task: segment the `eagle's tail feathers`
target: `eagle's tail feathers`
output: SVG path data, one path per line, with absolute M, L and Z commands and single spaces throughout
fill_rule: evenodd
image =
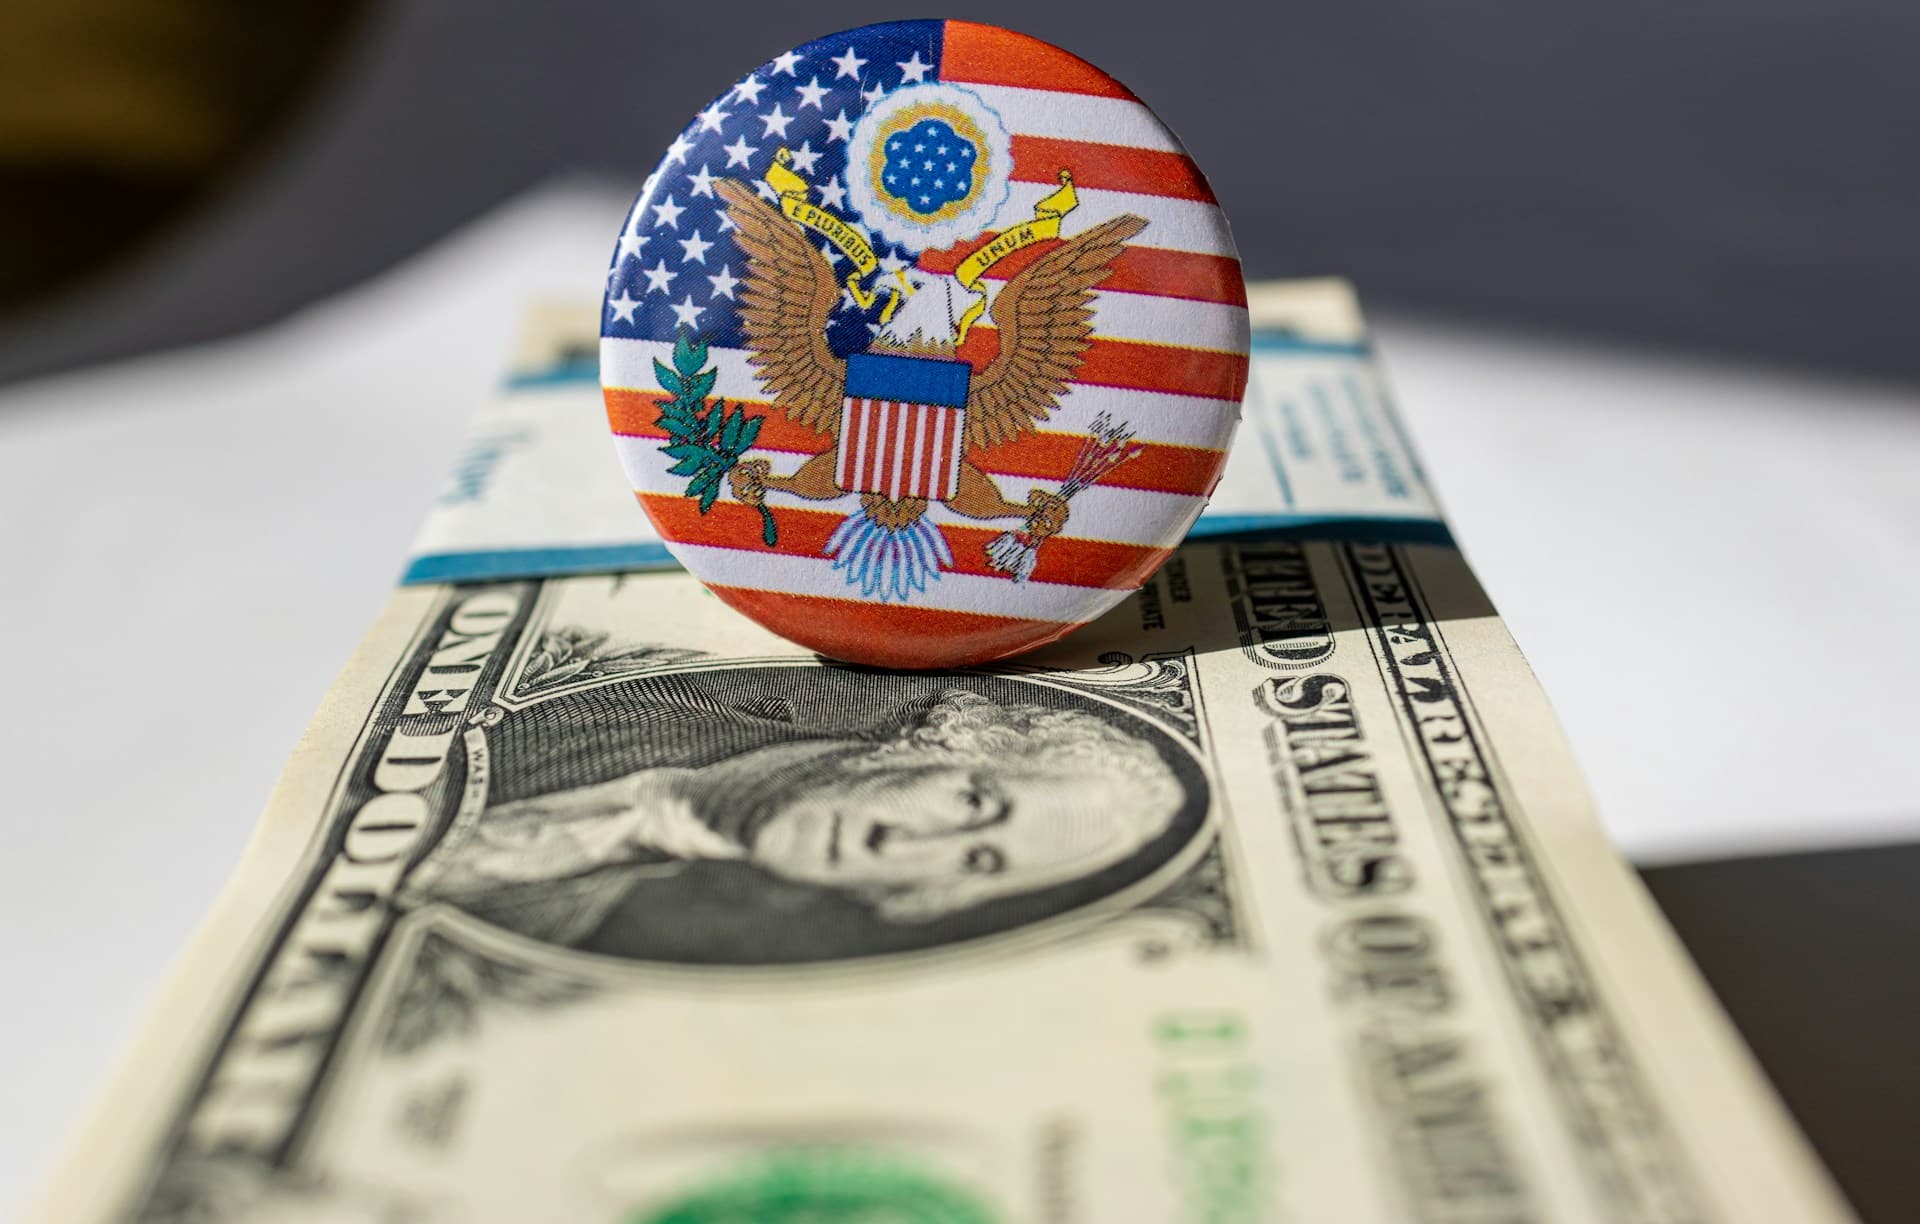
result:
M 874 520 L 863 507 L 842 521 L 831 534 L 824 550 L 833 560 L 833 567 L 843 572 L 848 585 L 858 587 L 865 598 L 878 598 L 880 602 L 907 602 L 914 594 L 927 592 L 930 582 L 937 581 L 943 568 L 952 567 L 953 555 L 939 529 L 922 517 L 898 527 L 888 527 Z

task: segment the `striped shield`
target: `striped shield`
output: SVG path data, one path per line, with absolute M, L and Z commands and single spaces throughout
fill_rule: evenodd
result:
M 963 447 L 965 406 L 971 369 L 964 361 L 866 353 L 849 356 L 837 457 L 837 481 L 842 489 L 895 499 L 914 498 L 943 501 L 955 495 Z

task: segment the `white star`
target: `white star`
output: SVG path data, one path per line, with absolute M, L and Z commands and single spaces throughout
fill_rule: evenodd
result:
M 829 132 L 829 140 L 838 140 L 844 143 L 849 142 L 853 122 L 846 117 L 843 107 L 836 117 L 825 121 Z
M 869 61 L 856 56 L 853 48 L 849 45 L 842 57 L 831 57 L 829 61 L 837 65 L 836 80 L 840 77 L 849 77 L 859 80 L 859 70 Z
M 773 75 L 785 74 L 791 76 L 796 76 L 795 68 L 801 57 L 797 52 L 789 51 L 777 57 L 773 62 Z
M 642 303 L 641 299 L 633 298 L 623 291 L 620 297 L 609 299 L 608 304 L 616 320 L 629 323 L 634 322 L 634 313 Z
M 804 174 L 812 174 L 815 164 L 823 154 L 812 150 L 809 142 L 805 142 L 799 149 L 792 151 L 792 166 L 795 171 Z
M 616 266 L 629 257 L 638 258 L 642 247 L 647 238 L 643 235 L 629 234 L 622 234 L 618 241 L 618 254 L 616 258 Z
M 737 136 L 733 145 L 723 146 L 723 150 L 727 155 L 727 167 L 737 165 L 744 168 L 748 166 L 748 158 L 756 150 L 746 143 L 743 136 Z
M 762 197 L 770 203 L 777 203 L 778 197 L 772 186 L 763 179 L 754 179 L 752 184 L 754 188 Z
M 670 306 L 678 323 L 690 329 L 695 327 L 702 308 L 694 305 L 690 293 L 679 303 Z
M 691 149 L 691 143 L 683 134 L 676 137 L 669 149 L 666 159 L 666 164 L 672 164 L 681 161 Z
M 844 207 L 846 194 L 846 190 L 836 178 L 822 184 L 818 187 L 823 205 L 834 208 Z
M 923 81 L 927 72 L 933 65 L 921 61 L 916 50 L 907 62 L 897 64 L 903 74 L 903 83 L 917 83 Z
M 723 233 L 733 231 L 737 228 L 731 218 L 726 212 L 722 211 L 719 215 L 719 227 L 718 232 Z
M 695 197 L 703 195 L 711 198 L 715 195 L 712 185 L 715 180 L 709 165 L 705 165 L 696 173 L 690 176 L 690 181 L 692 185 L 691 195 Z
M 684 206 L 679 206 L 674 203 L 673 197 L 669 194 L 663 202 L 654 206 L 654 210 L 656 214 L 656 224 L 677 229 L 677 219 L 685 210 Z
M 717 133 L 721 132 L 723 123 L 730 113 L 720 107 L 720 103 L 716 101 L 708 108 L 700 113 L 698 120 L 700 129 Z
M 735 86 L 735 93 L 747 102 L 757 104 L 759 92 L 765 87 L 765 83 L 750 76 Z
M 777 135 L 784 137 L 786 133 L 786 129 L 793 117 L 785 114 L 777 104 L 772 110 L 760 116 L 760 120 L 765 127 L 762 138 Z
M 704 255 L 714 244 L 703 239 L 697 229 L 689 238 L 677 240 L 685 253 L 685 260 L 691 262 L 698 262 L 704 265 Z
M 739 282 L 728 267 L 723 265 L 719 273 L 708 277 L 712 287 L 712 296 L 734 298 L 734 288 Z
M 885 87 L 876 82 L 870 90 L 863 89 L 860 94 L 869 106 L 876 103 L 884 97 L 886 93 Z
M 809 84 L 798 86 L 799 104 L 800 108 L 811 106 L 818 110 L 823 110 L 821 100 L 828 91 L 826 87 L 819 86 L 817 75 L 812 78 Z
M 907 265 L 906 261 L 895 255 L 890 253 L 879 258 L 879 267 L 882 271 L 890 273 L 903 270 Z
M 663 257 L 653 268 L 641 270 L 648 283 L 647 293 L 659 292 L 664 294 L 670 292 L 670 283 L 675 274 L 668 270 L 666 262 Z

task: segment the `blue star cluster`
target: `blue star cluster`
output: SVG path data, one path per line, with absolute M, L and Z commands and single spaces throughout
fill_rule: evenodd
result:
M 714 181 L 732 177 L 753 185 L 770 202 L 774 195 L 761 179 L 781 146 L 792 150 L 792 169 L 814 185 L 814 202 L 848 219 L 859 219 L 846 198 L 844 174 L 852 127 L 868 107 L 902 86 L 937 80 L 942 22 L 918 21 L 878 25 L 812 42 L 771 60 L 714 101 L 676 139 L 626 220 L 609 270 L 602 335 L 670 342 L 682 328 L 720 348 L 745 348 L 737 303 L 747 260 L 736 244 Z M 864 310 L 845 293 L 827 328 L 828 342 L 839 355 L 865 350 L 877 330 L 880 301 Z M 875 235 L 876 250 L 888 270 L 910 264 L 917 253 L 890 247 Z M 811 238 L 843 277 L 852 266 L 822 238 Z M 954 179 L 943 182 L 942 194 L 953 189 Z
M 916 214 L 933 214 L 948 204 L 965 198 L 971 192 L 977 149 L 942 119 L 928 118 L 913 125 L 910 129 L 890 137 L 886 143 L 886 158 L 881 177 L 883 189 L 907 204 Z

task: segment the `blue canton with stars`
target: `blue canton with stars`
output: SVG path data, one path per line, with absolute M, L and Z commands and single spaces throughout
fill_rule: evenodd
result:
M 713 102 L 675 141 L 629 215 L 610 266 L 602 336 L 671 342 L 682 328 L 720 348 L 745 348 L 736 301 L 747 261 L 735 242 L 714 181 L 732 177 L 751 183 L 771 202 L 774 193 L 761 180 L 782 145 L 792 150 L 792 169 L 814 185 L 813 201 L 845 218 L 859 219 L 847 201 L 844 177 L 851 129 L 868 107 L 901 86 L 937 80 L 942 27 L 938 20 L 882 24 L 809 43 L 768 62 Z M 840 356 L 866 349 L 877 329 L 882 300 L 863 310 L 845 293 L 826 328 L 829 345 Z M 916 210 L 930 212 L 966 194 L 971 175 L 957 169 L 953 178 L 909 201 Z M 889 245 L 868 227 L 885 270 L 910 264 L 917 253 Z M 811 238 L 843 276 L 850 270 L 844 257 L 818 236 Z M 956 148 L 966 143 L 948 130 Z
M 972 189 L 974 164 L 979 150 L 942 120 L 929 118 L 888 139 L 882 177 L 884 188 L 918 214 L 932 214 L 950 203 L 965 198 Z

